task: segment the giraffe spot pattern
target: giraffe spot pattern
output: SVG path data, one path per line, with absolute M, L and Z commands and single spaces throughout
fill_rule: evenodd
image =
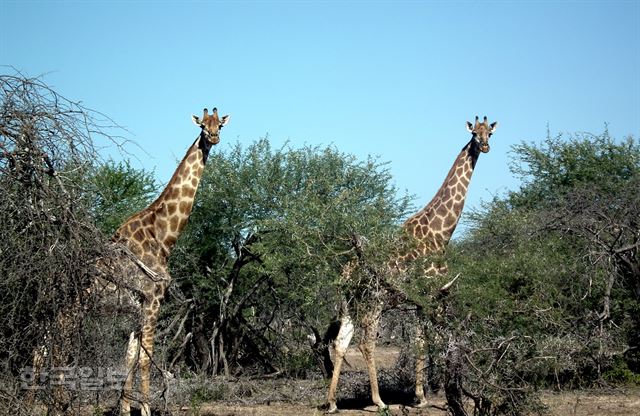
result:
M 182 190 L 182 196 L 185 197 L 189 198 L 193 198 L 196 192 L 195 188 L 189 187 L 184 187 Z

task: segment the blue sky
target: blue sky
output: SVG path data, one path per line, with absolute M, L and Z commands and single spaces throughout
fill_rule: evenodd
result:
M 478 208 L 480 202 L 519 185 L 508 169 L 510 146 L 523 140 L 543 140 L 549 127 L 552 134 L 581 131 L 601 133 L 606 122 L 613 137 L 640 136 L 640 1 L 310 1 L 132 1 L 26 1 L 0 0 L 0 64 L 11 65 L 30 76 L 45 74 L 43 80 L 70 99 L 104 113 L 129 130 L 131 136 L 147 153 L 132 147 L 137 166 L 155 170 L 159 181 L 167 181 L 188 146 L 198 133 L 189 116 L 215 106 L 232 118 L 222 134 L 222 149 L 239 141 L 247 144 L 267 133 L 276 147 L 288 140 L 292 146 L 332 144 L 363 159 L 370 153 L 389 163 L 398 187 L 415 195 L 416 207 L 426 204 L 437 190 L 459 150 L 470 138 L 463 125 L 477 114 L 499 122 L 490 153 L 481 155 L 470 187 L 466 209 Z

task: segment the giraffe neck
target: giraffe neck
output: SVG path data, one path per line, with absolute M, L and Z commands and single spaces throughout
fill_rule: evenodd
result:
M 415 255 L 424 255 L 443 250 L 449 241 L 458 223 L 464 204 L 472 174 L 480 152 L 477 143 L 473 138 L 462 150 L 455 160 L 443 183 L 432 200 L 421 210 L 405 222 L 404 226 L 406 231 L 419 242 Z
M 131 217 L 115 232 L 113 240 L 125 243 L 132 252 L 137 256 L 148 266 L 163 271 L 170 253 L 186 224 L 192 209 L 195 196 L 211 146 L 202 133 L 190 147 L 165 188 L 155 201 L 146 208 Z

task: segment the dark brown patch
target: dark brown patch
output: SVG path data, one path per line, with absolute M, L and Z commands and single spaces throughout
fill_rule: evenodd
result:
M 164 241 L 165 246 L 170 247 L 171 247 L 175 244 L 176 240 L 177 240 L 175 236 L 171 235 L 168 235 Z
M 198 179 L 194 177 L 193 179 L 192 177 L 191 183 L 193 187 L 197 187 L 198 185 Z
M 431 229 L 435 229 L 433 230 L 439 229 L 442 225 L 442 220 L 440 217 L 436 217 L 431 221 L 430 225 Z
M 177 203 L 170 203 L 167 205 L 167 209 L 168 215 L 172 215 L 176 212 L 177 208 Z
M 131 233 L 134 233 L 141 225 L 140 221 L 139 220 L 135 220 L 129 224 L 129 229 Z
M 444 217 L 448 212 L 448 210 L 445 205 L 440 205 L 436 211 L 436 215 L 442 217 Z
M 182 190 L 182 195 L 183 197 L 192 198 L 194 197 L 195 193 L 196 192 L 194 188 L 185 186 Z
M 154 296 L 158 297 L 162 297 L 164 295 L 165 287 L 162 285 L 158 284 L 155 286 L 154 295 Z
M 132 238 L 137 241 L 141 243 L 144 238 L 144 230 L 141 228 L 139 228 L 136 232 L 132 234 Z
M 456 224 L 457 218 L 453 214 L 449 214 L 444 220 L 445 229 L 446 228 L 450 228 L 451 226 Z
M 177 216 L 173 216 L 170 221 L 171 230 L 172 232 L 176 232 L 178 227 L 179 219 Z
M 191 203 L 182 201 L 182 202 L 179 203 L 179 209 L 182 214 L 188 215 L 191 209 Z

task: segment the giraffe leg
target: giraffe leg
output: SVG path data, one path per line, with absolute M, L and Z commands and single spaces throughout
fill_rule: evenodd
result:
M 134 378 L 140 350 L 140 345 L 138 337 L 136 337 L 135 332 L 131 332 L 126 352 L 125 364 L 127 375 L 125 381 L 121 402 L 121 415 L 126 416 L 130 416 L 130 402 L 132 395 L 133 378 Z
M 151 416 L 150 405 L 150 381 L 151 359 L 153 352 L 153 345 L 155 329 L 155 316 L 147 316 L 145 319 L 145 323 L 143 326 L 141 341 L 141 349 L 139 359 L 140 364 L 141 382 L 140 386 L 141 390 L 141 416 Z
M 381 409 L 385 409 L 387 407 L 380 397 L 379 390 L 376 365 L 375 364 L 375 353 L 377 332 L 381 311 L 378 309 L 367 313 L 363 318 L 361 322 L 363 330 L 363 337 L 359 346 L 359 348 L 364 358 L 367 365 L 370 380 L 372 401 Z
M 415 362 L 416 379 L 415 394 L 417 403 L 416 407 L 425 407 L 427 404 L 424 387 L 425 378 L 426 362 L 425 337 L 424 330 L 421 319 L 418 318 L 416 329 L 415 347 L 416 349 L 416 364 Z
M 341 319 L 339 332 L 335 341 L 335 360 L 331 383 L 329 388 L 328 397 L 329 408 L 327 413 L 337 413 L 336 393 L 343 359 L 354 333 L 354 326 L 351 319 L 346 312 Z

